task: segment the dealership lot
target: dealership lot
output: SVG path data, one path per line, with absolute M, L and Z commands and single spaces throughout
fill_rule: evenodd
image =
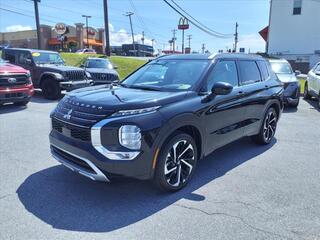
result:
M 320 189 L 319 185 L 320 173 L 320 129 L 319 125 L 320 113 L 315 107 L 317 102 L 301 100 L 298 110 L 290 109 L 285 110 L 279 123 L 276 138 L 270 146 L 256 146 L 247 139 L 240 140 L 217 151 L 202 161 L 199 165 L 192 182 L 182 191 L 172 194 L 159 193 L 149 182 L 126 179 L 120 179 L 110 184 L 96 183 L 72 172 L 59 164 L 50 156 L 48 137 L 50 129 L 49 113 L 58 102 L 44 100 L 38 93 L 26 108 L 7 106 L 0 108 L 0 173 L 1 177 L 0 188 L 0 239 L 172 239 L 320 239 Z

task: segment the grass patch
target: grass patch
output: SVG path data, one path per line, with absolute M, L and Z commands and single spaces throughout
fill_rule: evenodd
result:
M 109 59 L 114 65 L 118 67 L 117 71 L 118 71 L 121 80 L 122 79 L 123 79 L 132 72 L 141 66 L 147 61 L 143 60 L 142 60 L 124 57 L 115 56 L 111 56 Z M 87 54 L 66 53 L 60 53 L 62 58 L 65 60 L 66 64 L 67 65 L 79 67 L 82 63 L 83 64 L 88 57 L 98 57 L 103 58 L 106 56 L 99 54 L 91 54 L 85 55 Z

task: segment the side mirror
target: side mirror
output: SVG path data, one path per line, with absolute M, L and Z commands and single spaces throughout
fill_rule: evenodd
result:
M 297 76 L 301 74 L 301 71 L 297 70 L 295 70 L 295 75 Z
M 218 82 L 214 84 L 211 91 L 213 95 L 227 95 L 231 93 L 233 89 L 233 86 L 231 84 L 224 82 Z
M 320 71 L 315 72 L 316 75 L 319 76 L 320 76 Z
M 33 63 L 31 59 L 29 58 L 28 57 L 25 61 L 26 64 L 28 65 L 32 65 Z
M 113 65 L 114 70 L 115 69 L 118 69 L 118 66 L 117 65 Z

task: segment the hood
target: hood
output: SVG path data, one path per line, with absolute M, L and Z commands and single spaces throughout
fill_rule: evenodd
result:
M 1 74 L 6 73 L 4 74 L 9 73 L 22 73 L 24 74 L 28 72 L 29 71 L 19 66 L 8 63 L 4 63 L 2 64 L 1 62 L 0 67 L 0 72 Z
M 99 68 L 85 68 L 86 71 L 90 73 L 98 73 L 111 74 L 118 75 L 117 71 L 113 70 L 115 69 Z
M 170 103 L 179 101 L 184 99 L 187 93 L 188 92 L 172 92 L 150 91 L 137 89 L 127 88 L 119 86 L 116 86 L 111 90 L 108 85 L 101 85 L 99 86 L 89 87 L 76 90 L 69 93 L 68 96 L 70 100 L 81 103 L 92 105 L 98 105 L 102 107 L 107 110 L 124 110 L 138 109 L 150 107 L 155 106 L 162 106 Z
M 40 64 L 42 65 L 37 65 L 40 67 L 53 70 L 60 71 L 70 71 L 79 70 L 84 71 L 83 69 L 76 67 L 62 65 L 50 64 Z
M 298 81 L 295 75 L 296 74 L 277 74 L 278 79 L 282 82 L 285 83 L 292 82 L 296 82 Z

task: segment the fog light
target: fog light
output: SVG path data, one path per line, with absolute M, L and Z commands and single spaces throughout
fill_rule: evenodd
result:
M 121 145 L 125 147 L 133 150 L 137 150 L 141 148 L 141 135 L 140 128 L 134 125 L 123 125 L 125 126 L 121 126 L 119 130 L 119 141 Z

